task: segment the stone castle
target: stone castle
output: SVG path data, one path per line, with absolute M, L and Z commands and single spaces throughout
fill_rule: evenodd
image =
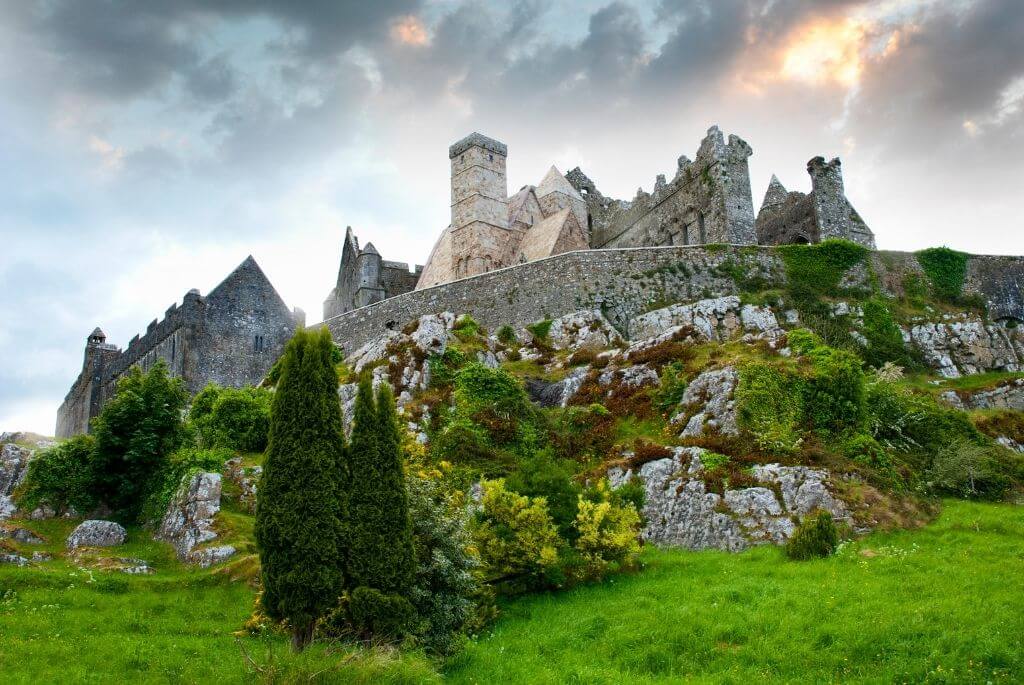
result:
M 817 242 L 827 238 L 844 238 L 874 248 L 874 235 L 845 197 L 839 159 L 814 158 L 808 163 L 812 192 L 787 192 L 774 176 L 758 214 L 754 214 L 747 161 L 753 150 L 742 138 L 710 128 L 692 161 L 683 155 L 671 180 L 659 174 L 650 194 L 640 189 L 631 201 L 606 198 L 578 167 L 564 175 L 553 166 L 537 186 L 527 185 L 509 197 L 506 176 L 507 145 L 475 132 L 450 146 L 451 222 L 441 233 L 423 267 L 385 260 L 371 242 L 362 247 L 350 227 L 345 233 L 337 281 L 323 305 L 324 322 L 344 349 L 424 313 L 446 310 L 472 312 L 486 322 L 521 323 L 586 305 L 608 310 L 614 322 L 616 307 L 625 313 L 636 308 L 594 288 L 600 278 L 618 281 L 624 264 L 662 263 L 656 254 L 638 261 L 633 248 L 671 248 L 717 244 L 770 245 Z M 121 377 L 134 365 L 147 369 L 159 359 L 195 393 L 210 382 L 236 387 L 260 382 L 306 315 L 289 309 L 251 256 L 205 297 L 193 290 L 122 350 L 110 344 L 99 327 L 88 336 L 82 370 L 58 411 L 56 433 L 59 438 L 86 432 Z M 628 296 L 642 301 L 645 292 Z M 477 278 L 499 271 L 495 278 Z
M 811 193 L 787 192 L 774 175 L 759 212 L 755 217 L 747 161 L 753 149 L 735 134 L 727 138 L 716 126 L 709 129 L 692 161 L 683 155 L 671 180 L 659 174 L 650 193 L 640 189 L 630 202 L 606 197 L 578 166 L 563 176 L 553 165 L 538 186 L 528 185 L 509 197 L 506 178 L 507 145 L 479 133 L 470 134 L 449 147 L 451 179 L 451 221 L 438 238 L 425 265 L 411 272 L 406 264 L 384 261 L 371 244 L 361 251 L 350 229 L 345 238 L 337 285 L 324 303 L 324 320 L 397 295 L 577 250 L 718 244 L 755 245 L 814 243 L 830 238 L 843 238 L 874 248 L 874 235 L 845 196 L 840 161 L 816 157 L 808 162 Z
M 136 364 L 145 370 L 161 359 L 166 363 L 171 375 L 182 378 L 189 392 L 194 394 L 211 382 L 233 387 L 260 383 L 297 328 L 305 324 L 305 315 L 299 308 L 290 311 L 251 255 L 205 297 L 194 289 L 185 294 L 181 305 L 172 304 L 162 321 L 154 319 L 141 337 L 136 335 L 124 350 L 106 342 L 106 335 L 97 327 L 87 338 L 82 370 L 58 410 L 55 435 L 62 438 L 88 432 L 90 421 L 113 394 L 118 380 Z

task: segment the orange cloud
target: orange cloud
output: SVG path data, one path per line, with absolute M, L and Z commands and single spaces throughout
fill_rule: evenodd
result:
M 390 34 L 392 39 L 398 43 L 405 45 L 416 46 L 423 46 L 429 44 L 429 36 L 425 27 L 419 18 L 412 15 L 408 15 L 398 19 L 392 24 Z
M 864 66 L 866 49 L 870 32 L 870 25 L 864 20 L 853 18 L 818 19 L 795 30 L 783 46 L 779 74 L 784 79 L 798 81 L 813 85 L 835 83 L 848 88 L 857 85 Z

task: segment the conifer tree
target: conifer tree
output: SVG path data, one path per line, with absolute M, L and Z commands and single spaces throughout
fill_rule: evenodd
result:
M 287 346 L 280 365 L 280 377 L 271 410 L 269 442 L 258 492 L 255 531 L 263 584 L 262 604 L 268 616 L 277 621 L 287 620 L 292 628 L 292 647 L 299 652 L 312 640 L 315 621 L 334 607 L 344 588 L 343 562 L 345 509 L 342 495 L 345 484 L 341 411 L 337 393 L 338 378 L 331 357 L 333 345 L 326 329 L 316 333 L 300 330 Z
M 386 595 L 407 595 L 414 578 L 415 562 L 411 523 L 404 479 L 400 434 L 394 399 L 388 386 L 382 385 L 375 402 L 369 379 L 364 379 L 357 394 L 349 462 L 351 481 L 348 500 L 351 528 L 348 553 L 347 582 L 350 588 L 371 588 Z

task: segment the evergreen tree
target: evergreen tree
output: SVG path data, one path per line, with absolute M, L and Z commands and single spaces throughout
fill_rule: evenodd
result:
M 345 508 L 342 496 L 345 487 L 344 446 L 336 369 L 331 361 L 332 344 L 327 330 L 314 333 L 300 330 L 289 343 L 280 364 L 280 380 L 272 403 L 269 442 L 258 492 L 255 533 L 261 564 L 264 610 L 273 620 L 287 620 L 292 628 L 292 647 L 300 652 L 312 639 L 315 622 L 335 606 L 344 588 L 343 560 Z
M 394 400 L 388 386 L 382 385 L 375 402 L 369 378 L 360 383 L 356 400 L 352 443 L 349 455 L 351 482 L 348 499 L 351 530 L 349 541 L 347 573 L 348 586 L 353 590 L 353 617 L 363 630 L 377 625 L 368 619 L 366 607 L 355 606 L 356 600 L 367 593 L 355 593 L 358 588 L 373 588 L 375 605 L 384 606 L 380 594 L 390 597 L 389 613 L 399 613 L 394 604 L 408 605 L 404 598 L 412 587 L 415 571 L 415 561 L 411 522 L 404 478 L 400 433 Z

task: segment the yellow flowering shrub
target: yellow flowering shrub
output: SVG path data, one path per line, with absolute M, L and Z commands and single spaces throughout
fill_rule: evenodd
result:
M 575 524 L 578 535 L 573 547 L 579 559 L 572 569 L 578 580 L 590 580 L 600 578 L 608 571 L 610 566 L 629 567 L 634 563 L 640 550 L 638 535 L 641 524 L 640 516 L 632 503 L 613 503 L 606 481 L 602 481 L 591 492 L 597 495 L 597 500 L 580 496 Z
M 482 481 L 483 494 L 478 519 L 473 531 L 473 542 L 483 564 L 488 578 L 497 581 L 524 578 L 530 581 L 538 581 L 558 565 L 561 540 L 547 509 L 546 500 L 542 497 L 531 498 L 507 490 L 503 479 Z

